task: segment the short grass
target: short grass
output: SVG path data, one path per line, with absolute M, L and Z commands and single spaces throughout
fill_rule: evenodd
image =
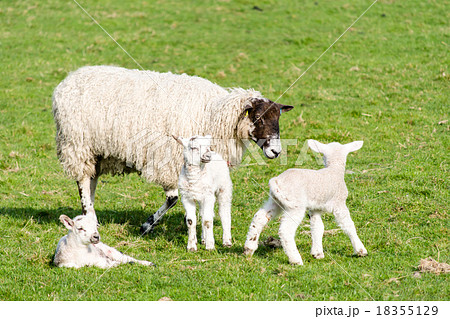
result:
M 21 1 L 1 0 L 0 8 L 0 300 L 157 300 L 165 296 L 175 300 L 449 300 L 448 275 L 427 273 L 413 277 L 421 258 L 431 257 L 442 262 L 449 262 L 449 122 L 449 1 L 379 0 L 278 102 L 295 105 L 294 110 L 281 117 L 282 138 L 297 140 L 297 144 L 287 146 L 283 158 L 257 165 L 256 158 L 249 157 L 247 164 L 231 173 L 234 184 L 233 213 L 234 247 L 227 249 L 220 246 L 220 221 L 216 222 L 217 249 L 210 253 L 201 248 L 197 253 L 186 253 L 187 230 L 184 224 L 182 207 L 179 203 L 150 236 L 141 238 L 138 226 L 163 203 L 163 193 L 158 186 L 145 184 L 137 175 L 119 177 L 103 176 L 98 188 L 96 208 L 101 224 L 100 231 L 105 242 L 133 256 L 155 262 L 156 268 L 127 265 L 105 271 L 93 268 L 76 269 L 57 269 L 50 263 L 58 240 L 66 231 L 57 219 L 61 213 L 76 216 L 81 211 L 75 183 L 65 177 L 56 157 L 54 139 L 55 130 L 51 112 L 51 92 L 68 72 L 84 65 L 111 64 L 132 68 L 139 68 L 72 0 Z M 226 87 L 253 87 L 272 99 L 277 99 L 373 1 L 369 0 L 293 1 L 148 1 L 78 1 L 146 69 L 199 75 Z M 241 254 L 247 229 L 253 215 L 266 199 L 268 180 L 288 167 L 320 168 L 311 152 L 302 153 L 303 142 L 310 137 L 324 142 L 364 140 L 364 148 L 349 156 L 346 179 L 350 193 L 348 204 L 360 236 L 369 252 L 367 258 L 354 258 L 349 240 L 342 232 L 324 236 L 325 260 L 314 260 L 309 254 L 311 239 L 302 230 L 308 230 L 308 218 L 299 229 L 297 244 L 305 263 L 303 267 L 290 266 L 282 250 L 261 246 L 250 260 Z M 276 235 L 279 224 L 276 220 L 262 233 L 262 240 Z M 330 215 L 325 220 L 326 230 L 337 227 Z

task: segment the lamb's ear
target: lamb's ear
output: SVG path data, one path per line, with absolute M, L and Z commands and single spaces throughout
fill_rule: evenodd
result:
M 176 141 L 178 143 L 183 146 L 183 143 L 181 139 L 180 138 L 173 135 L 172 136 Z
M 294 107 L 294 106 L 279 104 L 278 104 L 280 107 L 280 114 L 283 113 L 287 112 L 293 109 Z
M 324 154 L 323 153 L 323 148 L 325 145 L 315 140 L 309 139 L 307 142 L 310 149 L 311 149 L 316 152 Z
M 345 147 L 348 153 L 349 152 L 353 152 L 359 150 L 363 145 L 363 141 L 354 141 L 354 142 L 346 144 Z
M 60 220 L 64 225 L 67 229 L 71 230 L 73 228 L 74 224 L 73 220 L 68 217 L 69 216 L 64 215 L 60 215 L 59 220 L 60 218 Z

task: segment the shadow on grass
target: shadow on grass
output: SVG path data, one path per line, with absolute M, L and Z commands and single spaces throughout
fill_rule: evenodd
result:
M 53 224 L 60 225 L 59 217 L 62 213 L 72 218 L 81 214 L 81 209 L 75 209 L 72 207 L 61 207 L 53 209 L 39 209 L 31 207 L 0 207 L 0 215 L 8 216 L 15 219 L 23 220 L 25 223 L 32 218 L 34 222 L 38 224 L 49 225 Z M 96 210 L 97 217 L 100 225 L 115 224 L 128 224 L 130 234 L 140 237 L 140 226 L 153 212 L 141 210 Z M 160 223 L 156 226 L 152 232 L 142 237 L 150 240 L 161 237 L 169 241 L 178 241 L 184 237 L 187 233 L 187 229 L 184 223 L 184 213 L 172 208 L 162 219 Z

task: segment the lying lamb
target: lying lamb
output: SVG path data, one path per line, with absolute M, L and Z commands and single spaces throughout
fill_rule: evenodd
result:
M 282 214 L 279 233 L 283 248 L 289 259 L 289 263 L 303 265 L 302 259 L 295 244 L 295 234 L 297 229 L 304 217 L 306 210 L 309 210 L 311 218 L 311 226 L 312 246 L 311 253 L 316 259 L 324 258 L 322 243 L 324 227 L 321 217 L 322 212 L 332 212 L 338 225 L 350 238 L 355 254 L 366 257 L 367 251 L 358 236 L 346 204 L 348 192 L 344 179 L 346 159 L 348 154 L 361 148 L 363 144 L 362 140 L 343 145 L 337 143 L 323 144 L 314 140 L 308 140 L 308 145 L 312 150 L 323 154 L 325 167 L 321 170 L 289 169 L 278 176 L 269 180 L 270 196 L 267 202 L 255 215 L 251 223 L 244 247 L 244 254 L 251 256 L 258 247 L 258 239 L 263 228 L 272 218 Z
M 120 264 L 129 263 L 136 263 L 148 266 L 153 266 L 154 264 L 150 262 L 135 259 L 120 252 L 114 248 L 108 246 L 100 241 L 100 237 L 97 228 L 97 221 L 95 214 L 79 215 L 72 220 L 66 215 L 60 215 L 60 220 L 69 231 L 67 236 L 62 237 L 58 243 L 54 257 L 54 264 L 59 267 L 68 267 L 79 268 L 85 266 L 96 266 L 102 268 L 108 268 L 116 266 Z
M 186 222 L 188 229 L 188 242 L 187 249 L 191 251 L 197 251 L 196 222 L 196 201 L 199 205 L 200 215 L 202 219 L 202 242 L 207 250 L 214 249 L 213 221 L 214 215 L 214 205 L 217 196 L 219 208 L 219 215 L 221 219 L 223 231 L 223 245 L 229 248 L 232 244 L 231 239 L 231 213 L 232 185 L 227 164 L 220 155 L 210 150 L 211 142 L 211 135 L 206 136 L 196 136 L 189 138 L 178 138 L 174 137 L 183 147 L 184 162 L 179 179 L 179 187 L 182 202 L 186 212 Z

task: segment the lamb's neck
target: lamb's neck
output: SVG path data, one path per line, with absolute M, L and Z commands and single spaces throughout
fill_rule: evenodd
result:
M 326 161 L 325 167 L 328 171 L 337 173 L 338 174 L 342 174 L 342 177 L 345 172 L 346 162 L 347 161 L 337 160 Z
M 185 163 L 184 166 L 184 168 L 185 174 L 188 180 L 198 180 L 200 176 L 201 176 L 204 174 L 205 170 L 205 164 L 203 163 L 199 165 L 193 165 Z
M 67 246 L 70 247 L 77 247 L 77 248 L 81 246 L 86 246 L 82 244 L 81 244 L 77 236 L 71 231 L 70 230 L 67 236 Z

